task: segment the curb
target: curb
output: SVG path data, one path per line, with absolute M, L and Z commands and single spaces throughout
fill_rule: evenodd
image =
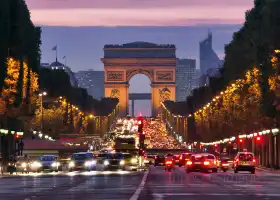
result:
M 267 172 L 279 172 L 280 174 L 280 170 L 270 169 L 268 168 L 256 167 L 257 170 Z

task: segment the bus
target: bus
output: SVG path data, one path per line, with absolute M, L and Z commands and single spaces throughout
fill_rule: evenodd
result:
M 115 149 L 118 150 L 132 150 L 137 148 L 136 146 L 136 142 L 135 137 L 118 137 L 116 138 L 115 139 Z

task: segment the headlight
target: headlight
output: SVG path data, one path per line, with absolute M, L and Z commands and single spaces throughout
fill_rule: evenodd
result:
M 75 164 L 72 160 L 69 164 L 69 166 L 70 168 L 75 166 Z
M 105 160 L 104 163 L 104 165 L 109 165 L 109 161 L 107 160 Z
M 52 167 L 56 167 L 60 166 L 60 163 L 59 162 L 55 162 L 51 164 Z
M 132 164 L 136 164 L 137 163 L 137 159 L 136 158 L 132 158 L 131 161 Z
M 120 165 L 124 165 L 125 163 L 124 159 L 123 161 L 122 159 L 120 162 Z
M 39 162 L 35 161 L 36 162 L 31 163 L 31 167 L 34 168 L 38 168 L 42 166 L 43 165 Z
M 27 167 L 27 163 L 22 163 L 21 166 L 22 168 L 26 168 Z

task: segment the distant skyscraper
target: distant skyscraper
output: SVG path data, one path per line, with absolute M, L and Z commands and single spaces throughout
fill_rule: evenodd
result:
M 212 47 L 212 34 L 213 33 L 209 32 L 208 37 L 204 40 L 200 42 L 200 48 L 199 46 L 200 54 L 200 84 L 201 86 L 206 84 L 207 77 L 211 76 L 215 70 L 215 72 L 219 71 L 217 69 L 221 68 L 223 64 L 223 61 L 219 59 L 219 58 L 215 52 Z M 218 74 L 216 73 L 214 73 L 214 74 Z
M 100 99 L 104 97 L 104 71 L 97 71 L 91 70 L 87 70 L 85 71 L 77 71 L 79 72 L 75 73 L 76 79 L 77 77 L 79 87 L 87 89 L 88 93 L 88 94 L 92 95 L 95 99 Z
M 185 101 L 187 96 L 188 96 L 191 94 L 191 90 L 193 89 L 196 84 L 195 83 L 196 64 L 196 60 L 192 59 L 177 59 L 176 70 L 176 101 Z
M 46 68 L 54 70 L 56 70 L 60 69 L 65 71 L 68 75 L 72 86 L 74 87 L 78 87 L 78 83 L 76 78 L 70 67 L 66 66 L 63 64 L 57 61 L 54 62 L 50 64 L 48 63 L 41 63 L 40 66 Z

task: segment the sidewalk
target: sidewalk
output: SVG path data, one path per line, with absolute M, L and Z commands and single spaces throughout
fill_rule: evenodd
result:
M 256 167 L 256 169 L 261 171 L 268 172 L 275 172 L 280 173 L 280 169 L 267 168 L 265 167 L 260 166 Z

